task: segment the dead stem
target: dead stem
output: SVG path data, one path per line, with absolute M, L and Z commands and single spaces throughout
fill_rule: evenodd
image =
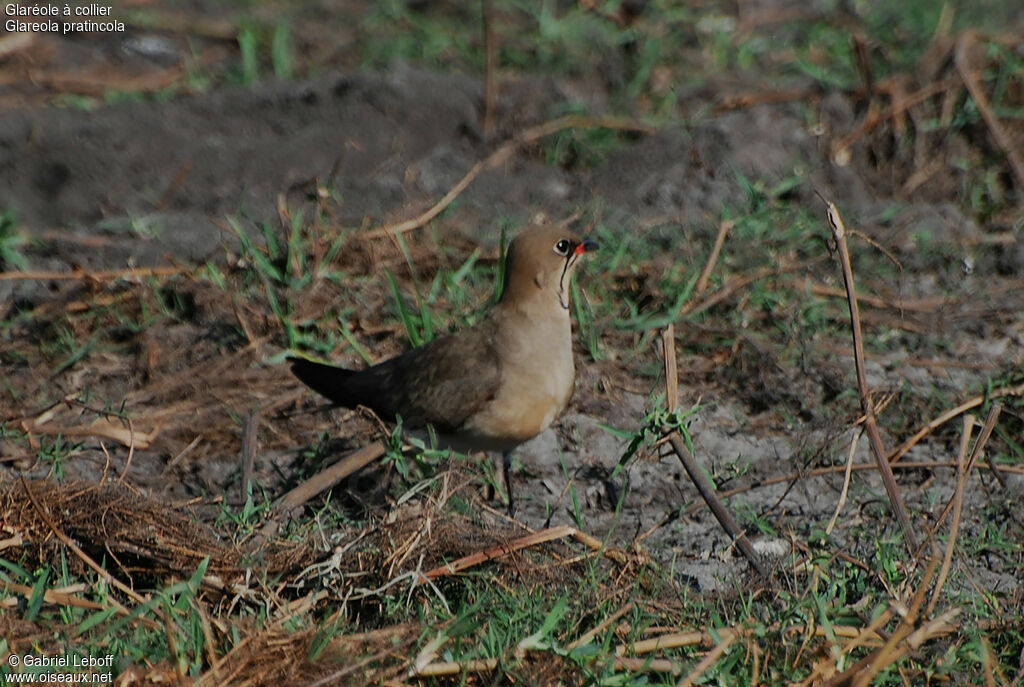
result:
M 385 449 L 382 442 L 378 441 L 351 453 L 341 460 L 292 489 L 281 499 L 273 513 L 259 533 L 255 535 L 250 543 L 250 548 L 259 548 L 276 534 L 283 519 L 289 516 L 291 511 L 365 466 L 384 455 Z
M 900 524 L 908 549 L 912 554 L 918 547 L 917 538 L 914 532 L 912 523 L 890 466 L 877 424 L 873 403 L 867 382 L 864 359 L 863 336 L 861 330 L 857 298 L 849 252 L 846 240 L 846 229 L 838 209 L 834 203 L 827 202 L 827 215 L 839 256 L 848 297 L 858 390 L 860 395 L 862 409 L 865 415 L 865 426 L 876 462 L 880 474 L 894 512 Z
M 691 452 L 681 439 L 677 431 L 666 427 L 663 432 L 694 485 L 720 524 L 761 577 L 767 577 L 769 572 L 742 529 L 716 494 L 716 487 L 700 468 Z M 666 329 L 662 338 L 666 376 L 666 398 L 676 402 L 669 408 L 674 411 L 678 404 L 678 386 L 677 367 L 674 336 L 674 326 L 670 324 Z
M 961 404 L 941 414 L 921 428 L 899 447 L 892 452 L 888 457 L 889 463 L 895 463 L 907 453 L 924 437 L 953 418 L 971 409 L 983 405 L 985 401 L 1008 396 L 1019 396 L 1024 395 L 1024 383 L 1014 386 L 995 389 L 986 394 L 976 396 Z
M 998 146 L 1003 150 L 1020 185 L 1024 186 L 1024 160 L 999 119 L 995 114 L 971 67 L 969 52 L 977 41 L 977 31 L 967 30 L 962 33 L 957 40 L 954 52 L 954 61 L 958 72 Z

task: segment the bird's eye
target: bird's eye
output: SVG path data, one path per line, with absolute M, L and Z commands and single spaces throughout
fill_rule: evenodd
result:
M 572 244 L 569 240 L 565 239 L 560 239 L 555 245 L 553 250 L 557 254 L 561 256 L 566 257 L 570 254 L 572 248 Z

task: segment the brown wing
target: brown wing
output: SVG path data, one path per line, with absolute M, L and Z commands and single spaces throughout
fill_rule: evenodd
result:
M 430 424 L 442 432 L 453 432 L 459 429 L 468 418 L 497 393 L 500 375 L 491 322 L 486 320 L 474 328 L 459 334 L 442 337 L 401 355 L 360 371 L 351 371 L 298 359 L 292 361 L 292 371 L 306 384 L 339 405 L 350 407 L 361 405 L 369 407 L 388 420 L 401 415 L 406 426 L 415 428 Z
M 437 339 L 394 360 L 396 371 L 404 383 L 393 397 L 395 411 L 411 426 L 430 424 L 443 433 L 457 431 L 468 418 L 496 395 L 500 378 L 500 371 L 490 327 L 481 326 L 460 334 Z

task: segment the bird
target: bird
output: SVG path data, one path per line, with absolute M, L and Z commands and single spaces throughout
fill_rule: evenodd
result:
M 570 281 L 580 257 L 599 248 L 597 242 L 556 226 L 535 223 L 526 227 L 512 240 L 506 252 L 503 286 L 499 300 L 481 321 L 466 330 L 437 338 L 397 356 L 357 371 L 294 356 L 289 357 L 292 373 L 303 383 L 341 408 L 368 407 L 384 420 L 401 420 L 404 430 L 422 431 L 432 425 L 438 446 L 464 453 L 478 451 L 501 453 L 510 516 L 516 512 L 510 477 L 513 449 L 544 431 L 566 407 L 574 390 L 575 372 L 569 304 Z

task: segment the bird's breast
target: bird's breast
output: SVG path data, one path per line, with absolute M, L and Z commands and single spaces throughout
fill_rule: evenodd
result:
M 525 322 L 497 345 L 502 380 L 495 396 L 480 412 L 469 418 L 464 429 L 475 435 L 499 439 L 510 447 L 534 437 L 548 427 L 566 406 L 573 391 L 575 375 L 571 345 L 571 335 L 568 317 L 547 322 Z

